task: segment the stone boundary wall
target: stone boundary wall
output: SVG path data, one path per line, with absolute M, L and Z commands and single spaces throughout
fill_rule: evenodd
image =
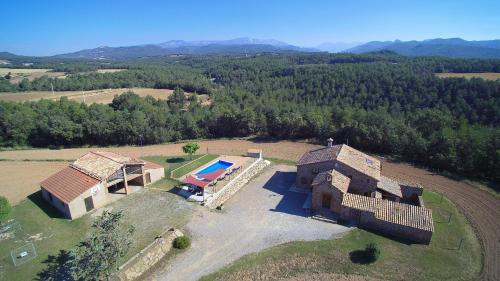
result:
M 264 168 L 270 164 L 269 160 L 264 160 L 261 158 L 259 158 L 230 182 L 222 189 L 211 196 L 207 201 L 205 205 L 208 207 L 213 209 L 221 205 L 230 198 L 245 185 L 249 182 L 249 180 L 253 177 Z
M 118 279 L 122 281 L 131 281 L 136 279 L 139 277 L 160 260 L 171 250 L 174 239 L 184 235 L 179 229 L 169 229 L 163 233 L 151 243 L 121 266 L 120 266 L 117 275 Z

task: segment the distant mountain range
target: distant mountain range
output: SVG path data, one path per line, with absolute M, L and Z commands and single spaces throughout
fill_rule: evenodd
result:
M 469 41 L 458 38 L 450 38 L 448 39 L 432 39 L 421 41 L 401 41 L 397 40 L 393 41 L 373 41 L 345 50 L 346 52 L 355 53 L 364 53 L 385 50 L 393 51 L 402 55 L 411 56 L 442 56 L 456 58 L 500 58 L 500 40 Z
M 217 54 L 221 53 L 230 54 L 250 54 L 266 52 L 288 52 L 292 51 L 301 52 L 315 52 L 319 49 L 301 47 L 288 44 L 287 43 L 271 39 L 237 38 L 236 39 L 226 40 L 196 41 L 173 40 L 157 44 L 152 44 L 123 47 L 100 47 L 92 49 L 88 49 L 66 54 L 57 55 L 54 57 L 63 58 L 76 58 L 99 59 L 120 59 L 161 56 L 180 54 Z
M 195 41 L 173 40 L 161 43 L 119 47 L 101 47 L 52 56 L 54 58 L 109 59 L 113 60 L 176 55 L 231 54 L 281 53 L 288 52 L 344 52 L 356 54 L 389 50 L 405 56 L 442 56 L 456 58 L 500 58 L 500 40 L 468 41 L 459 38 L 441 39 L 432 39 L 421 41 L 374 41 L 358 45 L 360 43 L 324 43 L 312 48 L 293 45 L 273 39 L 259 39 L 243 37 L 229 40 L 213 40 Z M 9 59 L 20 56 L 5 52 L 0 52 L 0 58 Z

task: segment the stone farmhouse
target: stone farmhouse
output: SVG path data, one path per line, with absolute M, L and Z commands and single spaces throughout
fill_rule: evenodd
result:
M 43 198 L 56 208 L 63 213 L 66 218 L 73 219 L 77 218 L 96 208 L 103 206 L 141 188 L 155 182 L 164 177 L 164 168 L 157 164 L 146 161 L 125 156 L 110 152 L 100 151 L 96 151 L 87 153 L 65 168 L 40 183 Z
M 431 210 L 424 207 L 421 197 L 423 189 L 420 185 L 399 182 L 381 175 L 381 165 L 380 161 L 347 145 L 333 145 L 333 140 L 329 138 L 327 147 L 312 150 L 307 152 L 302 156 L 297 165 L 296 187 L 310 191 L 311 208 L 317 214 L 329 216 L 333 215 L 345 221 L 351 221 L 362 227 L 392 236 L 420 243 L 429 244 L 434 229 Z

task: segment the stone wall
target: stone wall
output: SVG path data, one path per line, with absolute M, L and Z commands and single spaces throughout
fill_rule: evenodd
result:
M 323 208 L 322 204 L 323 202 L 323 198 L 324 194 L 330 194 L 331 198 L 330 203 L 330 210 L 336 213 L 340 213 L 342 200 L 343 196 L 343 193 L 334 187 L 331 186 L 331 183 L 326 182 L 318 185 L 313 186 L 312 197 L 312 209 L 319 210 Z
M 326 162 L 313 163 L 302 165 L 298 165 L 297 168 L 296 185 L 297 187 L 310 190 L 311 188 L 311 184 L 316 176 L 320 173 L 325 171 L 332 170 L 334 166 L 335 161 L 324 161 Z
M 160 260 L 171 250 L 174 239 L 183 235 L 182 231 L 175 229 L 169 229 L 151 243 L 119 268 L 117 275 L 118 279 L 124 281 L 129 281 L 137 279 L 139 277 Z
M 221 205 L 230 198 L 238 191 L 249 182 L 252 177 L 253 177 L 269 164 L 271 162 L 261 159 L 259 159 L 251 165 L 230 182 L 222 189 L 214 194 L 209 198 L 207 199 L 206 206 L 213 209 Z

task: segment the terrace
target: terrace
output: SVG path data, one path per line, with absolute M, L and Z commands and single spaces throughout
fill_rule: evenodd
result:
M 178 192 L 181 196 L 186 197 L 189 201 L 203 202 L 213 194 L 225 187 L 228 183 L 253 163 L 257 159 L 252 157 L 234 156 L 220 156 L 199 168 L 193 170 L 176 179 L 186 184 L 187 185 L 182 186 Z

